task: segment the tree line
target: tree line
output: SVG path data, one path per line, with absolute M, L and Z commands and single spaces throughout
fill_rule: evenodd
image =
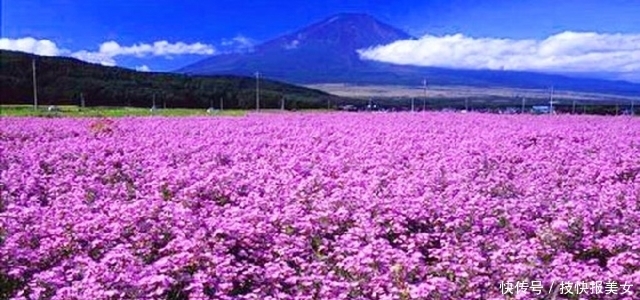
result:
M 10 51 L 0 51 L 0 103 L 5 104 L 33 104 L 32 59 L 36 61 L 38 102 L 42 105 L 80 105 L 83 97 L 86 106 L 116 106 L 151 107 L 155 98 L 156 107 L 181 108 L 219 108 L 221 101 L 225 109 L 251 109 L 256 107 L 256 79 L 251 77 L 231 76 L 192 76 L 180 74 L 139 72 L 119 67 L 110 67 L 87 63 L 72 58 L 56 57 L 45 57 Z M 260 108 L 279 108 L 284 97 L 286 109 L 305 108 L 327 108 L 327 103 L 339 101 L 339 97 L 320 91 L 260 78 Z

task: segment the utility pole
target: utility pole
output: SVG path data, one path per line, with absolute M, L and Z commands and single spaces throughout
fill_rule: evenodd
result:
M 330 98 L 328 98 L 327 101 L 327 109 L 330 110 L 331 108 L 330 102 Z
M 284 111 L 285 109 L 285 99 L 284 95 L 281 99 L 281 111 Z
M 576 106 L 576 101 L 574 97 L 572 107 L 572 114 L 575 114 Z
M 426 111 L 426 106 L 427 90 L 427 81 L 426 77 L 423 81 L 424 91 L 423 106 L 422 110 L 423 112 Z
M 619 115 L 619 104 L 617 100 L 616 103 L 616 115 Z
M 411 100 L 411 112 L 414 112 L 415 105 L 414 101 L 416 99 L 412 97 Z
M 255 73 L 256 79 L 256 111 L 257 113 L 260 109 L 259 89 L 259 79 L 260 73 L 258 72 Z
M 468 97 L 465 97 L 465 111 L 469 111 L 468 102 Z
M 213 114 L 213 109 L 214 111 L 213 105 L 213 101 L 214 100 L 210 99 L 209 104 L 210 104 L 206 111 L 209 114 Z
M 548 113 L 553 114 L 553 109 L 554 99 L 553 101 L 554 93 L 554 87 L 553 85 L 551 86 L 550 99 L 549 103 L 550 107 L 550 112 Z
M 525 113 L 526 99 L 525 97 L 522 97 L 522 102 L 521 113 L 523 114 Z
M 155 113 L 157 109 L 156 104 L 156 97 L 155 93 L 153 93 L 152 102 L 153 106 L 152 104 L 151 112 L 154 113 Z
M 371 111 L 373 107 L 372 106 L 372 98 L 369 98 L 368 106 L 368 110 Z
M 635 99 L 632 99 L 631 102 L 631 114 L 634 115 L 635 115 Z
M 36 58 L 32 59 L 32 64 L 33 82 L 33 94 L 34 100 L 33 98 L 34 104 L 34 110 L 37 110 L 38 108 L 37 88 L 36 75 L 36 63 L 35 59 Z
M 221 96 L 220 101 L 220 109 L 222 112 L 223 108 L 223 99 Z
M 80 93 L 81 107 L 82 108 L 84 109 L 85 107 L 85 100 L 83 94 L 84 93 Z

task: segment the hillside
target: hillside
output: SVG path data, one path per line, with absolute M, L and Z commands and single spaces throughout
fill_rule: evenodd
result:
M 250 75 L 257 71 L 267 74 L 272 78 L 297 84 L 306 84 L 339 83 L 365 85 L 394 85 L 413 86 L 420 85 L 424 77 L 429 79 L 429 84 L 447 86 L 498 87 L 528 89 L 547 89 L 552 85 L 558 90 L 595 93 L 602 93 L 632 96 L 640 94 L 640 85 L 627 82 L 564 76 L 531 72 L 500 71 L 490 70 L 464 70 L 428 67 L 405 66 L 361 60 L 356 50 L 390 43 L 397 40 L 411 39 L 411 36 L 370 16 L 361 14 L 339 14 L 291 33 L 276 38 L 255 47 L 254 52 L 225 54 L 210 57 L 176 71 L 188 74 L 217 74 Z
M 255 108 L 255 78 L 234 76 L 191 76 L 167 73 L 145 73 L 117 67 L 108 67 L 83 62 L 72 58 L 56 57 L 43 57 L 14 51 L 0 51 L 0 104 L 29 104 L 33 102 L 32 73 L 32 59 L 36 57 L 37 67 L 38 98 L 41 105 L 79 105 L 81 92 L 87 106 L 122 106 L 151 107 L 155 95 L 157 106 L 188 108 L 208 108 L 212 101 L 215 108 L 219 107 L 220 99 L 224 98 L 224 108 Z M 285 96 L 287 108 L 301 108 L 326 107 L 328 100 L 337 100 L 341 98 L 320 91 L 270 80 L 260 79 L 260 92 L 261 108 L 280 108 L 280 99 Z

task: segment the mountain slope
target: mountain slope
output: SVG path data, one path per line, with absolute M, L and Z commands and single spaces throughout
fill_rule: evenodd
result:
M 296 50 L 298 53 L 311 50 L 319 50 L 323 53 L 328 53 L 343 55 L 347 54 L 350 55 L 352 50 L 379 44 L 386 44 L 401 39 L 411 39 L 412 37 L 404 32 L 381 22 L 370 16 L 365 14 L 338 14 L 315 24 L 293 33 L 270 41 L 256 47 L 256 51 L 266 53 L 273 52 L 278 53 L 282 50 Z
M 218 108 L 220 98 L 224 98 L 224 108 L 255 108 L 255 79 L 250 77 L 226 76 L 190 76 L 166 73 L 145 73 L 117 67 L 109 67 L 83 62 L 72 58 L 56 57 L 44 57 L 18 52 L 0 50 L 0 104 L 32 104 L 32 81 L 31 62 L 34 57 L 37 62 L 38 99 L 42 105 L 56 105 L 79 104 L 80 92 L 84 95 L 87 106 L 127 106 L 150 107 L 155 94 L 158 106 L 165 102 L 167 107 L 198 108 L 208 108 L 211 102 Z M 326 107 L 327 100 L 339 100 L 340 98 L 320 91 L 269 80 L 261 80 L 260 85 L 261 108 L 278 108 L 282 96 L 286 97 L 288 106 L 295 105 L 300 108 L 311 107 Z
M 369 63 L 362 61 L 355 50 L 379 44 L 386 44 L 401 39 L 408 39 L 413 38 L 405 33 L 364 14 L 339 14 L 312 25 L 293 33 L 280 37 L 257 46 L 253 52 L 225 54 L 211 57 L 177 71 L 183 73 L 206 74 L 220 73 L 225 74 L 249 75 L 257 71 L 263 72 L 271 78 L 281 78 L 296 82 L 308 82 L 305 75 L 310 75 L 309 80 L 314 81 L 318 74 L 327 77 L 353 70 L 365 69 Z
M 361 60 L 356 50 L 412 38 L 410 35 L 381 22 L 370 16 L 361 14 L 339 14 L 295 32 L 258 45 L 253 52 L 217 55 L 200 61 L 176 71 L 181 73 L 198 74 L 228 74 L 249 76 L 259 71 L 269 78 L 300 84 L 339 83 L 386 85 L 419 85 L 426 76 L 430 84 L 443 85 L 461 85 L 485 87 L 500 87 L 546 89 L 553 85 L 558 90 L 566 90 L 599 93 L 610 93 L 622 95 L 640 95 L 640 85 L 627 82 L 563 76 L 530 72 L 520 72 L 481 70 L 459 70 L 440 68 L 405 66 Z

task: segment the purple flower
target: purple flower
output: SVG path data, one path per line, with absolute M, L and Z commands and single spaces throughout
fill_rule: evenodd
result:
M 640 236 L 637 229 L 640 182 L 638 153 L 640 120 L 586 116 L 516 116 L 473 114 L 335 114 L 303 114 L 253 115 L 243 118 L 125 118 L 99 121 L 79 119 L 0 118 L 0 274 L 10 282 L 12 300 L 50 294 L 54 299 L 163 298 L 177 292 L 194 299 L 336 299 L 348 297 L 359 299 L 439 298 L 444 299 L 501 299 L 500 281 L 540 281 L 546 291 L 554 281 L 611 281 L 639 286 Z

